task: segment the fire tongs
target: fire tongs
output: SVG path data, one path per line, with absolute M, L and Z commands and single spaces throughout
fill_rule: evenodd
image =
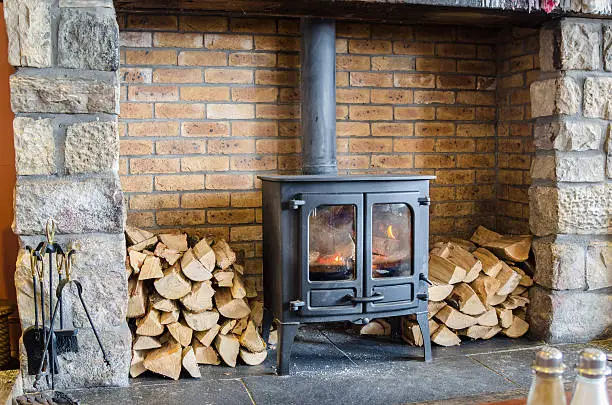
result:
M 58 299 L 56 300 L 50 324 L 50 329 L 44 344 L 43 359 L 52 348 L 50 348 L 52 339 L 51 337 L 54 335 L 54 324 L 62 298 L 63 290 L 68 284 L 72 283 L 76 286 L 79 298 L 90 325 L 100 348 L 106 365 L 110 367 L 110 362 L 108 358 L 88 310 L 87 306 L 82 296 L 83 288 L 80 282 L 71 278 L 73 256 L 76 251 L 74 249 L 70 249 L 65 258 L 65 278 L 60 281 L 56 290 L 56 295 Z M 44 362 L 41 362 L 38 372 L 35 378 L 34 387 L 36 389 L 40 389 L 39 386 L 40 379 L 48 373 L 43 371 Z M 51 389 L 54 390 L 54 377 L 51 373 Z

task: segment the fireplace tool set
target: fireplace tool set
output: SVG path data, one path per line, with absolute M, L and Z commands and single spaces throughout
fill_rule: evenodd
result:
M 108 358 L 82 295 L 83 288 L 80 282 L 72 278 L 72 265 L 77 250 L 70 248 L 66 253 L 55 239 L 55 223 L 51 218 L 46 224 L 46 240 L 39 243 L 37 247 L 25 246 L 29 256 L 33 288 L 34 318 L 34 325 L 26 329 L 23 334 L 23 342 L 27 353 L 28 363 L 28 374 L 35 375 L 34 389 L 40 389 L 40 380 L 44 377 L 50 390 L 55 390 L 55 384 L 54 377 L 58 372 L 59 367 L 57 359 L 58 354 L 71 352 L 75 353 L 79 351 L 77 336 L 78 329 L 72 328 L 64 328 L 63 295 L 65 287 L 71 283 L 76 286 L 79 299 L 101 350 L 105 363 L 110 366 Z M 52 400 L 59 403 L 77 403 L 66 395 L 56 391 Z M 58 275 L 58 284 L 55 291 L 56 302 L 53 298 L 53 273 L 54 269 Z M 48 277 L 49 298 L 45 299 L 44 284 Z M 48 325 L 46 321 L 45 307 L 48 301 Z M 55 329 L 55 322 L 59 313 L 59 329 Z

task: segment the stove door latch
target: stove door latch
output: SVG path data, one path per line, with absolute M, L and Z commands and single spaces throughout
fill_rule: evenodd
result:
M 419 205 L 429 206 L 431 204 L 431 200 L 430 197 L 421 197 L 419 198 L 418 199 Z
M 290 200 L 289 201 L 289 207 L 294 210 L 296 210 L 300 208 L 301 206 L 305 205 L 305 201 L 304 200 L 296 199 L 292 199 Z
M 300 300 L 294 300 L 289 302 L 290 310 L 291 311 L 298 311 L 300 308 L 305 306 L 305 302 Z

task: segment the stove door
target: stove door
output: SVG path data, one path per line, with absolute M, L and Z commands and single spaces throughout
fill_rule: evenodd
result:
M 417 268 L 419 249 L 423 242 L 418 240 L 428 233 L 421 231 L 426 224 L 422 224 L 418 200 L 419 192 L 403 192 L 401 193 L 366 193 L 365 198 L 365 221 L 366 227 L 364 257 L 364 292 L 366 297 L 375 297 L 375 301 L 366 304 L 366 312 L 392 311 L 410 308 L 418 305 L 416 289 L 419 285 L 419 269 Z
M 363 194 L 302 194 L 300 199 L 304 201 L 300 214 L 301 228 L 301 285 L 302 299 L 306 304 L 301 309 L 301 315 L 337 315 L 361 313 L 364 305 L 353 300 L 356 297 L 361 297 L 363 288 L 362 267 L 363 225 Z

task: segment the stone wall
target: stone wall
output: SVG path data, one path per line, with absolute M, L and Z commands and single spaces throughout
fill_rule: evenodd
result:
M 537 266 L 535 276 L 536 287 L 531 293 L 530 317 L 533 334 L 549 341 L 587 340 L 612 334 L 612 154 L 611 142 L 612 98 L 612 25 L 609 21 L 574 19 L 563 19 L 543 28 L 540 33 L 540 51 L 541 79 L 531 85 L 532 115 L 537 118 L 534 133 L 536 154 L 531 171 L 533 183 L 529 191 L 531 231 L 538 237 L 533 244 Z
M 65 327 L 78 327 L 79 352 L 60 355 L 56 388 L 127 384 L 131 339 L 124 317 L 127 304 L 127 281 L 124 267 L 125 255 L 123 196 L 119 181 L 119 146 L 117 118 L 119 111 L 119 84 L 116 72 L 119 64 L 119 35 L 112 1 L 46 0 L 5 0 L 4 5 L 9 41 L 9 62 L 18 68 L 10 80 L 12 108 L 15 114 L 14 128 L 17 180 L 15 192 L 15 213 L 14 230 L 23 246 L 35 246 L 43 237 L 47 218 L 54 218 L 57 225 L 57 239 L 65 248 L 69 243 L 79 247 L 74 268 L 74 275 L 84 286 L 84 296 L 111 361 L 111 367 L 106 366 L 83 311 L 75 300 L 75 289 L 71 288 L 64 303 Z M 18 260 L 15 278 L 22 330 L 34 324 L 31 276 L 28 259 L 22 250 Z M 24 374 L 24 389 L 31 389 L 33 378 L 27 374 L 27 358 L 21 346 L 21 363 Z

